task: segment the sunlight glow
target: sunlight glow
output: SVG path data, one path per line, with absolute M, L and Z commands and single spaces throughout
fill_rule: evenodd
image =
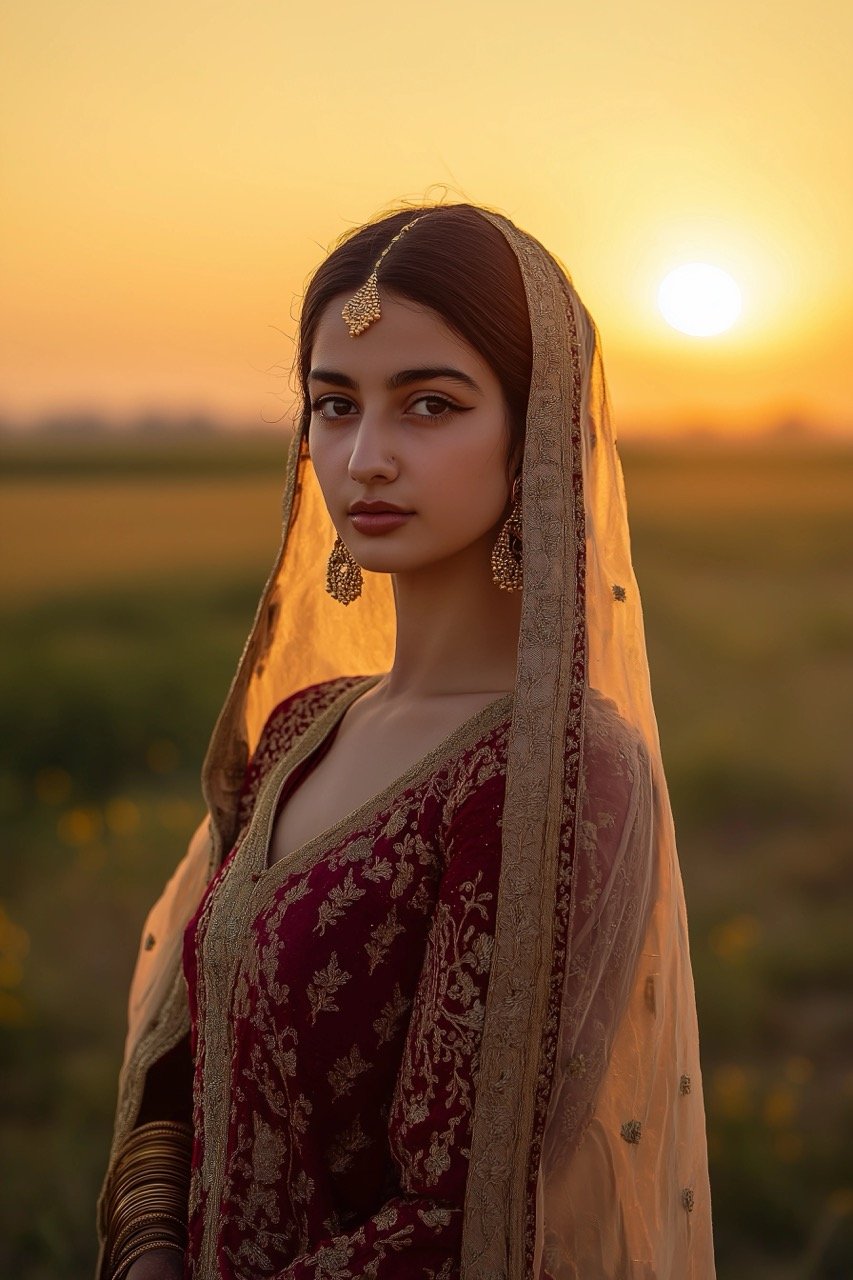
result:
M 733 278 L 722 269 L 706 263 L 694 262 L 679 266 L 668 273 L 659 286 L 657 297 L 658 306 L 663 316 L 672 327 L 691 336 L 704 337 L 716 335 L 730 328 L 740 314 L 742 305 L 741 291 Z

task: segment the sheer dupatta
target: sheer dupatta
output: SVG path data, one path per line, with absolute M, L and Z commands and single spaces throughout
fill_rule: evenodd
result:
M 612 436 L 598 335 L 564 268 L 538 242 L 498 213 L 480 210 L 503 234 L 517 256 L 526 291 L 533 341 L 533 365 L 522 476 L 523 600 L 513 716 L 509 739 L 496 936 L 480 1055 L 462 1246 L 464 1280 L 714 1280 L 705 1129 L 695 1007 L 683 894 L 649 681 L 641 606 L 632 566 L 621 466 Z M 236 836 L 236 802 L 248 758 L 271 709 L 293 691 L 330 676 L 388 671 L 393 658 L 395 619 L 390 578 L 365 572 L 361 598 L 344 609 L 324 592 L 326 561 L 335 536 L 303 441 L 294 435 L 286 464 L 282 543 L 205 760 L 202 785 L 210 814 L 146 922 L 131 995 L 111 1161 L 136 1119 L 147 1069 L 187 1032 L 188 1018 L 180 964 L 180 938 L 204 888 Z
M 641 604 L 632 564 L 622 469 L 613 437 L 598 335 L 564 268 L 537 241 L 491 213 L 513 248 L 522 270 L 531 322 L 534 358 L 523 471 L 524 592 L 514 715 L 508 758 L 501 889 L 480 1067 L 463 1247 L 463 1276 L 712 1280 L 714 1271 L 705 1128 L 695 1004 L 683 892 L 650 686 Z

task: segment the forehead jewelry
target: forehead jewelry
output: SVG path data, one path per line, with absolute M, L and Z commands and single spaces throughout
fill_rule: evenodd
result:
M 365 284 L 361 286 L 343 308 L 341 314 L 348 327 L 350 336 L 354 337 L 359 335 L 381 316 L 377 277 L 377 270 L 383 259 L 392 247 L 423 215 L 419 216 L 405 225 L 392 239 L 377 260 L 370 276 Z

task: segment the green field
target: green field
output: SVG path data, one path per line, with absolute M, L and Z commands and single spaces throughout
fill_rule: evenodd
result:
M 89 1280 L 94 1270 L 94 1203 L 106 1157 L 124 1029 L 124 1003 L 143 918 L 203 813 L 198 780 L 201 760 L 277 545 L 283 464 L 281 440 L 197 439 L 0 442 L 0 788 L 4 841 L 0 920 L 0 1039 L 4 1068 L 0 1273 L 39 1280 Z M 765 444 L 747 447 L 623 448 L 636 570 L 643 597 L 653 686 L 687 893 L 706 1094 L 719 1280 L 837 1280 L 853 1275 L 853 839 L 853 449 Z

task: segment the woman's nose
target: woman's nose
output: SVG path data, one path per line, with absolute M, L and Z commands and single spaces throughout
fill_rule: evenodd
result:
M 386 424 L 376 415 L 370 416 L 366 413 L 362 418 L 354 441 L 349 464 L 350 474 L 355 481 L 364 482 L 374 475 L 392 477 L 397 473 L 397 464 L 392 452 L 391 436 Z

